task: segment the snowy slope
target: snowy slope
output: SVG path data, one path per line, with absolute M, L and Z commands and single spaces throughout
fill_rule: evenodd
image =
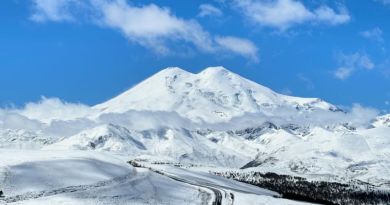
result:
M 206 165 L 213 165 L 233 167 L 240 167 L 247 161 L 252 159 L 251 154 L 236 151 L 234 147 L 222 147 L 195 131 L 191 131 L 184 129 L 180 129 L 162 128 L 154 130 L 145 130 L 141 131 L 133 130 L 129 130 L 123 127 L 111 124 L 106 125 L 102 125 L 92 128 L 48 146 L 44 147 L 45 150 L 69 150 L 71 149 L 104 151 L 123 154 L 134 157 L 147 155 L 152 156 L 158 156 L 161 158 L 165 157 L 166 159 L 181 162 L 195 162 L 202 163 Z
M 59 151 L 34 151 L 0 150 L 0 170 L 1 187 L 6 197 L 2 198 L 7 202 L 16 202 L 16 204 L 135 204 L 175 203 L 182 204 L 200 204 L 202 201 L 199 191 L 194 187 L 176 182 L 167 178 L 152 173 L 145 170 L 137 170 L 132 167 L 122 160 L 113 156 L 100 154 L 95 152 Z
M 36 149 L 52 143 L 56 141 L 56 139 L 44 135 L 40 132 L 34 131 L 30 131 L 22 129 L 0 129 L 0 148 L 9 148 L 30 149 Z
M 197 74 L 190 73 L 179 68 L 174 67 L 165 69 L 156 74 L 120 95 L 104 103 L 94 106 L 102 113 L 123 113 L 130 110 L 169 111 L 174 111 L 178 113 L 182 116 L 198 122 L 202 121 L 211 123 L 228 121 L 234 117 L 240 116 L 246 113 L 270 113 L 273 109 L 285 106 L 299 110 L 321 109 L 328 110 L 337 110 L 336 107 L 317 98 L 301 98 L 282 95 L 274 92 L 270 89 L 243 78 L 233 73 L 222 67 L 210 67 Z
M 287 127 L 277 127 L 267 124 L 256 128 L 232 131 L 214 131 L 210 130 L 200 131 L 193 131 L 173 129 L 166 129 L 142 131 L 129 131 L 124 128 L 126 135 L 118 135 L 113 132 L 107 135 L 106 130 L 101 128 L 111 127 L 115 125 L 104 125 L 81 133 L 49 146 L 44 149 L 59 150 L 75 149 L 107 151 L 142 159 L 149 159 L 162 162 L 176 162 L 230 168 L 237 168 L 244 167 L 250 170 L 257 170 L 265 172 L 276 172 L 282 174 L 297 175 L 320 180 L 325 180 L 343 178 L 347 181 L 351 179 L 357 179 L 380 185 L 390 180 L 390 143 L 388 135 L 390 128 L 383 127 L 364 130 L 352 131 L 347 129 L 329 130 L 319 127 L 304 129 L 300 131 L 295 128 Z M 94 143 L 94 147 L 89 146 Z
M 94 128 L 85 130 L 73 136 L 66 138 L 58 143 L 45 147 L 44 149 L 55 149 L 59 150 L 63 149 L 67 150 L 70 149 L 107 151 L 116 152 L 120 152 L 132 154 L 139 154 L 141 151 L 146 149 L 145 147 L 139 140 L 135 139 L 130 131 L 123 127 L 117 126 L 112 124 L 108 124 L 95 127 Z
M 283 130 L 279 130 L 273 133 L 267 133 L 261 136 L 261 141 L 256 142 L 261 147 L 257 159 L 250 162 L 244 167 L 249 170 L 256 170 L 266 172 L 274 172 L 282 174 L 294 175 L 321 180 L 338 180 L 343 177 L 345 181 L 352 179 L 357 179 L 379 185 L 390 182 L 390 169 L 389 150 L 390 142 L 388 136 L 389 128 L 378 128 L 353 132 L 333 132 L 320 128 L 313 128 L 307 136 L 303 137 L 296 136 Z
M 373 123 L 373 126 L 376 127 L 390 127 L 390 114 L 387 115 L 379 116 L 378 116 Z
M 205 173 L 191 173 L 187 178 L 184 170 L 175 170 L 175 174 L 180 178 L 187 180 L 202 179 L 199 185 L 191 183 L 186 183 L 143 168 L 135 168 L 126 163 L 123 159 L 111 155 L 88 151 L 36 151 L 0 149 L 0 185 L 5 197 L 0 199 L 0 203 L 23 204 L 110 204 L 211 204 L 216 197 L 212 190 L 224 192 L 229 190 L 235 194 L 235 204 L 244 204 L 248 201 L 258 201 L 262 204 L 303 204 L 296 202 L 275 198 L 278 194 L 270 191 L 218 177 Z M 230 195 L 219 195 L 227 202 Z M 207 187 L 220 187 L 217 189 L 211 189 Z
M 68 151 L 44 151 L 20 150 L 0 149 L 1 158 L 0 165 L 3 170 L 2 175 L 3 179 L 2 183 L 2 188 L 7 195 L 17 195 L 29 192 L 35 192 L 76 185 L 86 185 L 110 179 L 121 175 L 134 174 L 134 170 L 124 162 L 116 158 L 98 153 L 89 153 L 77 151 L 70 152 Z

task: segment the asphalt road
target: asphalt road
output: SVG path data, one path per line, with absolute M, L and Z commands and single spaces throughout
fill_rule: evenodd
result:
M 233 205 L 234 201 L 234 194 L 232 193 L 228 193 L 227 191 L 216 186 L 210 185 L 212 184 L 207 184 L 182 178 L 181 178 L 177 176 L 159 171 L 149 168 L 152 171 L 159 174 L 170 178 L 176 181 L 180 182 L 199 187 L 210 190 L 210 191 L 214 193 L 214 199 L 211 204 L 214 205 L 222 205 L 225 200 L 228 202 L 223 204 L 226 204 Z

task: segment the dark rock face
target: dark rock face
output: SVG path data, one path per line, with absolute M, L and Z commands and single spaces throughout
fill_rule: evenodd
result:
M 271 163 L 271 164 L 276 161 L 277 161 L 277 159 L 273 157 L 269 157 L 263 160 L 258 159 L 251 161 L 245 165 L 241 168 L 239 169 L 245 169 L 253 167 L 257 167 L 267 163 Z
M 248 140 L 253 140 L 257 138 L 266 132 L 271 130 L 275 130 L 280 129 L 276 125 L 270 122 L 266 122 L 261 125 L 257 127 L 242 129 L 244 130 L 237 130 L 233 132 L 235 135 L 243 137 Z

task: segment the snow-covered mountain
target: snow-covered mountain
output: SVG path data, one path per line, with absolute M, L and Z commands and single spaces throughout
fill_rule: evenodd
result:
M 176 67 L 172 67 L 161 71 L 120 95 L 108 101 L 93 107 L 103 113 L 123 113 L 130 110 L 137 110 L 177 112 L 180 115 L 197 122 L 205 122 L 209 123 L 226 122 L 235 117 L 239 117 L 247 113 L 256 113 L 271 114 L 274 110 L 282 107 L 293 108 L 297 110 L 308 110 L 319 109 L 335 111 L 340 111 L 337 107 L 321 100 L 317 98 L 301 98 L 288 96 L 279 94 L 267 88 L 233 73 L 222 67 L 210 67 L 205 69 L 201 72 L 196 74 L 191 73 Z
M 390 127 L 390 114 L 386 114 L 388 115 L 379 116 L 374 120 L 373 125 L 375 127 Z
M 351 176 L 364 180 L 379 182 L 387 179 L 387 177 L 378 177 L 380 167 L 389 167 L 390 163 L 386 158 L 390 153 L 386 147 L 390 144 L 385 135 L 387 122 L 388 116 L 378 117 L 374 123 L 375 128 L 359 127 L 352 124 L 357 116 L 345 117 L 349 115 L 335 106 L 316 98 L 302 98 L 283 95 L 239 76 L 222 67 L 210 67 L 197 74 L 190 73 L 179 68 L 166 68 L 115 98 L 93 107 L 95 120 L 100 121 L 96 127 L 84 130 L 73 136 L 67 137 L 43 149 L 75 149 L 105 151 L 129 155 L 133 157 L 150 158 L 157 156 L 162 160 L 226 167 L 244 168 L 304 176 L 308 175 L 317 177 L 330 176 Z M 164 122 L 147 129 L 135 125 L 140 121 L 156 120 Z M 173 112 L 178 114 L 177 119 L 170 121 Z M 108 115 L 120 116 L 106 119 Z M 183 123 L 170 123 L 178 120 Z
M 107 124 L 88 129 L 83 131 L 73 136 L 65 138 L 59 142 L 49 146 L 45 147 L 45 149 L 65 149 L 94 150 L 101 151 L 124 152 L 134 154 L 139 154 L 141 150 L 145 150 L 145 146 L 141 142 L 134 138 L 134 135 L 128 130 L 126 128 L 111 124 Z
M 40 132 L 28 131 L 29 130 L 19 129 L 0 129 L 0 148 L 8 148 L 29 149 L 40 148 L 43 146 L 48 145 L 54 142 L 55 142 L 55 140 L 49 137 L 44 135 Z
M 201 163 L 205 165 L 215 165 L 229 167 L 240 167 L 247 161 L 252 159 L 251 155 L 244 152 L 236 151 L 234 146 L 228 147 L 220 146 L 202 135 L 200 132 L 181 129 L 162 128 L 153 130 L 144 130 L 140 131 L 128 129 L 117 125 L 109 124 L 105 125 L 101 125 L 91 129 L 88 129 L 51 145 L 44 147 L 45 150 L 92 150 L 109 152 L 129 155 L 134 157 L 139 156 L 157 156 L 161 159 L 171 161 L 193 163 Z
M 179 163 L 207 167 L 206 169 L 241 169 L 245 171 L 275 172 L 280 174 L 295 175 L 317 180 L 359 180 L 373 184 L 381 188 L 390 188 L 390 119 L 389 115 L 376 117 L 376 112 L 367 111 L 359 106 L 347 112 L 318 98 L 302 98 L 278 94 L 270 89 L 235 74 L 222 67 L 210 67 L 196 74 L 191 73 L 178 68 L 166 68 L 120 95 L 108 101 L 90 108 L 83 106 L 81 115 L 73 117 L 69 113 L 75 113 L 72 108 L 63 119 L 52 117 L 50 121 L 34 118 L 34 130 L 7 128 L 0 114 L 0 148 L 41 149 L 50 152 L 73 150 L 83 150 L 89 152 L 103 152 L 128 159 L 145 160 L 162 163 Z M 29 116 L 23 116 L 24 112 L 13 112 L 22 115 L 23 122 L 27 121 Z M 34 116 L 46 116 L 34 111 Z M 64 130 L 63 135 L 59 134 L 58 130 Z

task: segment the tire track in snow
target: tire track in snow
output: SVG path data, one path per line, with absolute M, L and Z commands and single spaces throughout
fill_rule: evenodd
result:
M 134 178 L 134 172 L 131 173 L 127 175 L 114 178 L 109 180 L 97 182 L 98 183 L 87 185 L 80 185 L 70 186 L 62 188 L 50 190 L 41 191 L 37 192 L 30 192 L 23 194 L 12 196 L 0 198 L 0 202 L 11 203 L 28 200 L 34 199 L 62 194 L 71 193 L 90 190 L 91 189 L 95 189 L 100 188 L 111 185 L 123 182 L 124 181 L 132 179 L 132 181 L 137 179 L 138 177 Z

